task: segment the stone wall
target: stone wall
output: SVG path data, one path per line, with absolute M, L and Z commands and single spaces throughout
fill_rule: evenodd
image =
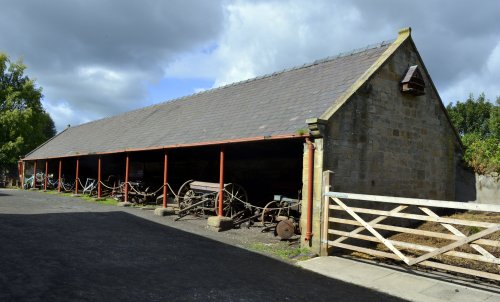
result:
M 328 123 L 325 145 L 324 169 L 334 171 L 332 185 L 336 191 L 408 197 L 448 200 L 455 200 L 455 184 L 456 164 L 459 158 L 460 146 L 441 106 L 440 102 L 410 41 L 406 41 L 395 53 L 355 95 L 335 113 Z M 421 96 L 404 95 L 400 91 L 399 82 L 410 65 L 418 65 L 426 83 L 425 95 Z
M 494 204 L 500 204 L 500 176 L 496 173 L 492 173 L 488 175 L 481 175 L 475 174 L 475 182 L 476 192 L 477 192 L 475 201 L 479 203 Z
M 322 171 L 333 170 L 330 184 L 334 191 L 378 195 L 445 200 L 460 200 L 466 197 L 457 198 L 457 193 L 468 191 L 467 198 L 474 195 L 469 184 L 463 183 L 457 186 L 457 181 L 462 180 L 459 165 L 461 154 L 461 147 L 437 94 L 411 41 L 407 39 L 382 66 L 327 122 L 325 137 L 315 142 L 318 147 L 315 153 L 313 224 L 313 237 L 311 242 L 302 241 L 302 245 L 311 247 L 314 252 L 319 252 L 321 212 Z M 408 67 L 417 64 L 426 82 L 425 95 L 419 96 L 406 95 L 401 93 L 399 84 Z M 303 186 L 303 203 L 301 224 L 303 239 L 305 234 L 307 201 L 307 148 L 304 153 Z M 378 206 L 384 210 L 395 206 L 387 204 Z M 350 201 L 350 205 L 355 205 L 356 201 Z

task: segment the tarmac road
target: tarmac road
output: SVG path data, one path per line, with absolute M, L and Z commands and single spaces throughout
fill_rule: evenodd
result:
M 130 213 L 130 209 L 98 205 L 77 199 L 33 192 L 10 190 L 0 190 L 0 301 L 403 301 L 397 298 L 350 284 L 328 278 L 253 252 L 171 227 Z

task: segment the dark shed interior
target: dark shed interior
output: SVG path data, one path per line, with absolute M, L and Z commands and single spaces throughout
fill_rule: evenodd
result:
M 237 183 L 246 189 L 250 202 L 255 205 L 264 205 L 269 201 L 273 199 L 273 195 L 282 195 L 292 198 L 300 198 L 300 191 L 302 187 L 302 174 L 303 140 L 297 139 L 275 140 L 218 145 L 176 148 L 167 150 L 168 160 L 168 182 L 172 189 L 177 193 L 181 185 L 188 180 L 192 180 L 219 183 L 220 150 L 224 149 L 224 183 Z M 138 151 L 129 153 L 129 181 L 140 181 L 153 192 L 163 185 L 163 176 L 164 150 L 152 150 L 150 151 Z M 125 181 L 126 153 L 117 153 L 101 155 L 101 180 L 115 182 Z M 79 156 L 79 177 L 82 184 L 89 178 L 97 179 L 98 163 L 99 155 Z M 76 157 L 61 158 L 62 166 L 62 177 L 69 182 L 74 181 L 76 173 Z M 59 159 L 49 159 L 49 174 L 53 174 L 56 179 L 58 175 Z M 37 165 L 37 172 L 45 172 L 45 160 L 38 160 Z M 27 176 L 32 174 L 32 163 L 25 166 Z

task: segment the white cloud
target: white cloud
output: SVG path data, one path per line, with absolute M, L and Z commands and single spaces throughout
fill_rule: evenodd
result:
M 492 99 L 499 95 L 498 88 L 500 81 L 498 62 L 498 42 L 500 38 L 500 25 L 493 11 L 500 9 L 499 2 L 487 1 L 480 7 L 462 1 L 445 1 L 441 3 L 430 1 L 407 3 L 404 10 L 401 3 L 388 2 L 356 1 L 351 2 L 314 0 L 310 1 L 238 1 L 228 2 L 225 7 L 225 26 L 215 49 L 209 53 L 194 51 L 177 57 L 176 61 L 165 69 L 166 76 L 189 78 L 194 74 L 214 80 L 214 87 L 273 72 L 372 44 L 396 38 L 398 29 L 409 26 L 413 27 L 413 37 L 445 104 L 453 100 L 466 99 L 470 92 L 477 94 L 484 92 Z M 469 11 L 475 11 L 472 17 Z
M 364 21 L 358 9 L 354 6 L 341 3 L 325 1 L 282 1 L 258 2 L 237 1 L 228 3 L 225 9 L 225 27 L 217 46 L 211 53 L 193 52 L 179 58 L 172 64 L 167 67 L 165 72 L 166 76 L 185 77 L 195 74 L 215 79 L 215 87 L 246 79 L 313 61 L 317 59 L 338 54 L 339 52 L 346 51 L 380 41 L 386 38 L 394 38 L 396 31 L 388 32 L 387 28 L 366 32 L 361 27 Z M 349 29 L 344 25 L 349 23 Z
M 204 1 L 189 0 L 143 1 L 90 0 L 77 2 L 58 0 L 25 0 L 21 1 L 5 1 L 0 12 L 0 45 L 13 59 L 24 57 L 29 76 L 35 78 L 44 91 L 46 107 L 60 129 L 69 123 L 75 125 L 83 121 L 115 114 L 149 104 L 148 86 L 164 82 L 165 78 L 193 80 L 192 91 L 196 91 L 201 79 L 218 86 L 277 71 L 396 37 L 398 29 L 412 25 L 414 40 L 445 103 L 466 98 L 470 92 L 477 94 L 484 91 L 489 99 L 499 96 L 500 70 L 500 23 L 498 19 L 500 0 L 483 0 L 479 6 L 476 2 L 456 0 L 426 0 L 407 2 L 384 0 L 375 1 L 357 0 L 346 1 L 324 0 L 242 1 L 238 0 Z
M 473 72 L 463 73 L 459 79 L 448 86 L 442 91 L 441 96 L 443 100 L 454 102 L 459 101 L 465 101 L 470 93 L 472 93 L 476 96 L 483 92 L 486 94 L 486 98 L 492 101 L 495 101 L 497 97 L 500 97 L 500 43 L 499 41 L 487 58 L 484 65 L 479 69 Z

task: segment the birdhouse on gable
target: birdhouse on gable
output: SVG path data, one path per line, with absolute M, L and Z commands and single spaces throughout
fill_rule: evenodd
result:
M 421 72 L 419 70 L 418 65 L 414 65 L 409 67 L 403 78 L 401 82 L 400 81 L 401 92 L 405 94 L 409 94 L 417 96 L 424 95 L 425 93 L 425 83 L 422 76 Z

